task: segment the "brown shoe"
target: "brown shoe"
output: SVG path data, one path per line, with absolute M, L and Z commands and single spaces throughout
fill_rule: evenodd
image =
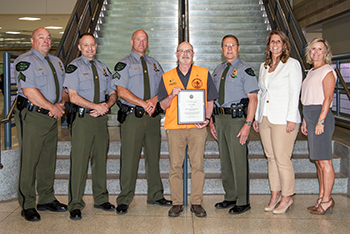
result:
M 206 216 L 206 212 L 204 208 L 200 205 L 191 205 L 191 212 L 192 212 L 196 215 L 194 216 L 200 217 L 204 217 Z
M 178 217 L 183 210 L 183 209 L 182 205 L 173 205 L 171 209 L 169 210 L 168 215 L 170 217 Z

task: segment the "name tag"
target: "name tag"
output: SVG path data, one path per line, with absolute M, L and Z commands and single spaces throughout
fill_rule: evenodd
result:
M 139 68 L 137 67 L 135 68 L 133 68 L 133 70 L 137 70 Z

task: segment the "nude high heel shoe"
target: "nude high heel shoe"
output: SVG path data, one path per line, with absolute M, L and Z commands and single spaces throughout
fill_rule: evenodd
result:
M 335 205 L 335 203 L 332 197 L 329 201 L 325 202 L 321 202 L 320 206 L 318 207 L 321 207 L 321 211 L 317 211 L 317 210 L 310 211 L 311 214 L 319 215 L 323 215 L 329 210 L 330 210 L 330 214 L 332 214 L 334 205 Z M 328 203 L 331 202 L 330 206 L 325 209 L 324 210 L 321 204 Z
M 291 209 L 291 205 L 293 204 L 293 201 L 291 197 L 286 207 L 282 209 L 279 209 L 277 208 L 273 210 L 273 214 L 282 214 L 286 213 L 287 209 L 291 210 L 289 209 Z
M 316 204 L 314 206 L 310 206 L 306 208 L 309 210 L 317 210 L 317 209 L 321 203 L 323 197 L 319 197 L 317 200 Z
M 281 196 L 280 196 L 276 203 L 274 205 L 268 206 L 264 208 L 265 212 L 272 212 L 281 200 Z

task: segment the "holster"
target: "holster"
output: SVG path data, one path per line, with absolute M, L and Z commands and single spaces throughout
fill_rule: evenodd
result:
M 117 115 L 117 120 L 121 123 L 123 123 L 126 119 L 128 112 L 129 114 L 129 109 L 127 105 L 122 104 L 120 100 L 119 101 L 118 99 L 117 104 L 119 108 Z
M 155 117 L 160 114 L 164 112 L 164 110 L 160 107 L 160 103 L 158 101 L 157 104 L 155 108 L 155 110 L 151 116 L 151 117 Z
M 65 102 L 64 106 L 65 106 L 67 113 L 67 121 L 68 125 L 71 125 L 74 121 L 76 117 L 76 111 L 77 113 L 76 107 L 78 107 L 74 104 L 69 102 Z

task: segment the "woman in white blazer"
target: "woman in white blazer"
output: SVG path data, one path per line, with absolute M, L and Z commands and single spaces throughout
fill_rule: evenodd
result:
M 287 35 L 279 30 L 274 30 L 267 36 L 265 56 L 266 55 L 265 62 L 261 64 L 260 69 L 259 85 L 260 89 L 258 96 L 259 101 L 253 126 L 255 131 L 259 132 L 265 153 L 268 160 L 268 172 L 271 194 L 271 199 L 264 211 L 273 211 L 274 214 L 283 214 L 292 205 L 293 201 L 291 197 L 295 192 L 295 182 L 293 165 L 291 159 L 294 144 L 298 131 L 301 120 L 298 107 L 300 90 L 302 81 L 302 70 L 299 62 L 289 56 L 290 52 L 290 46 Z

